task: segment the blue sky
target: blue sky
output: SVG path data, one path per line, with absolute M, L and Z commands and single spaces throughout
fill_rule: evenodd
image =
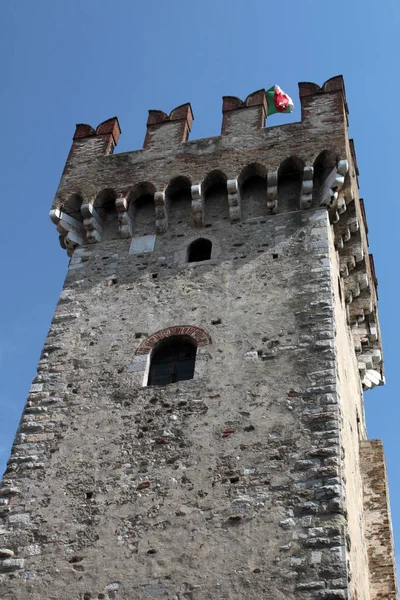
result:
M 387 457 L 395 535 L 400 553 L 400 465 L 398 449 L 400 407 L 397 398 L 399 320 L 397 313 L 399 288 L 398 278 L 399 218 L 397 141 L 399 137 L 398 100 L 400 96 L 397 60 L 399 55 L 400 1 L 349 0 L 346 4 L 312 0 L 277 2 L 242 0 L 160 1 L 106 0 L 10 0 L 0 5 L 0 36 L 2 139 L 0 146 L 1 204 L 0 387 L 0 472 L 4 467 L 66 271 L 68 258 L 58 245 L 57 234 L 47 215 L 68 153 L 76 122 L 86 122 L 93 126 L 117 114 L 123 131 L 117 151 L 133 150 L 142 147 L 148 108 L 167 111 L 190 100 L 195 117 L 191 140 L 220 133 L 222 95 L 245 96 L 257 89 L 278 83 L 296 102 L 294 115 L 271 117 L 271 123 L 300 119 L 297 81 L 312 81 L 320 84 L 336 74 L 344 74 L 350 114 L 350 135 L 354 137 L 360 172 L 360 191 L 366 202 L 370 244 L 379 280 L 380 314 L 384 346 L 387 386 L 366 393 L 366 408 L 369 437 L 383 438 Z

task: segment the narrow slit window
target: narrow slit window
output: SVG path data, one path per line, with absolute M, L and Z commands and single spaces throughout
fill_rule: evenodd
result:
M 148 385 L 168 385 L 166 384 L 192 379 L 194 375 L 196 352 L 197 349 L 195 344 L 184 337 L 176 337 L 161 343 L 155 350 L 151 359 L 150 370 L 149 372 Z
M 211 256 L 212 242 L 207 239 L 201 238 L 196 240 L 189 246 L 188 253 L 188 263 L 199 262 L 207 260 L 210 260 Z

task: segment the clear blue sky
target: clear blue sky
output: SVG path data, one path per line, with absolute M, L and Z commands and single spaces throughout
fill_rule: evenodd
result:
M 236 95 L 244 99 L 251 91 L 278 83 L 296 102 L 294 115 L 272 117 L 274 123 L 300 119 L 297 81 L 312 81 L 320 84 L 336 74 L 344 74 L 350 114 L 350 135 L 354 137 L 360 171 L 360 191 L 366 202 L 370 244 L 379 278 L 380 314 L 384 345 L 387 386 L 365 393 L 369 437 L 383 437 L 388 464 L 394 525 L 398 555 L 400 551 L 400 463 L 398 449 L 400 408 L 397 387 L 399 324 L 399 245 L 398 158 L 400 81 L 398 76 L 400 0 L 352 0 L 342 3 L 313 0 L 274 2 L 262 0 L 169 0 L 113 0 L 8 0 L 0 5 L 0 57 L 1 67 L 0 100 L 2 119 L 0 153 L 1 195 L 0 398 L 0 472 L 4 467 L 67 267 L 66 253 L 60 249 L 55 228 L 47 216 L 62 171 L 76 123 L 85 122 L 93 126 L 117 114 L 123 131 L 117 152 L 139 149 L 143 142 L 148 108 L 170 111 L 174 107 L 190 100 L 195 116 L 191 139 L 220 134 L 221 95 Z

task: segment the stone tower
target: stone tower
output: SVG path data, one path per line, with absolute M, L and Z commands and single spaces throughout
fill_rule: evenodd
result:
M 383 383 L 375 272 L 368 246 L 364 205 L 358 194 L 358 171 L 353 142 L 348 138 L 347 109 L 343 79 L 339 75 L 322 85 L 300 83 L 301 122 L 266 128 L 266 90 L 255 91 L 244 100 L 224 96 L 221 136 L 188 142 L 193 116 L 190 103 L 177 107 L 169 114 L 151 110 L 143 150 L 113 154 L 121 131 L 116 117 L 97 126 L 78 125 L 50 215 L 71 260 L 1 486 L 0 597 L 5 600 L 62 600 L 167 598 L 173 600 L 395 600 L 397 593 L 384 458 L 380 440 L 366 440 L 363 391 Z

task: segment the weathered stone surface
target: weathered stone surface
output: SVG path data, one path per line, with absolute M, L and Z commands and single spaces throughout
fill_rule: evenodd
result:
M 370 573 L 371 597 L 384 598 L 390 600 L 397 600 L 398 596 L 396 580 L 395 562 L 387 481 L 386 468 L 382 444 L 380 440 L 365 440 L 360 445 L 361 470 L 364 486 L 364 522 Z

